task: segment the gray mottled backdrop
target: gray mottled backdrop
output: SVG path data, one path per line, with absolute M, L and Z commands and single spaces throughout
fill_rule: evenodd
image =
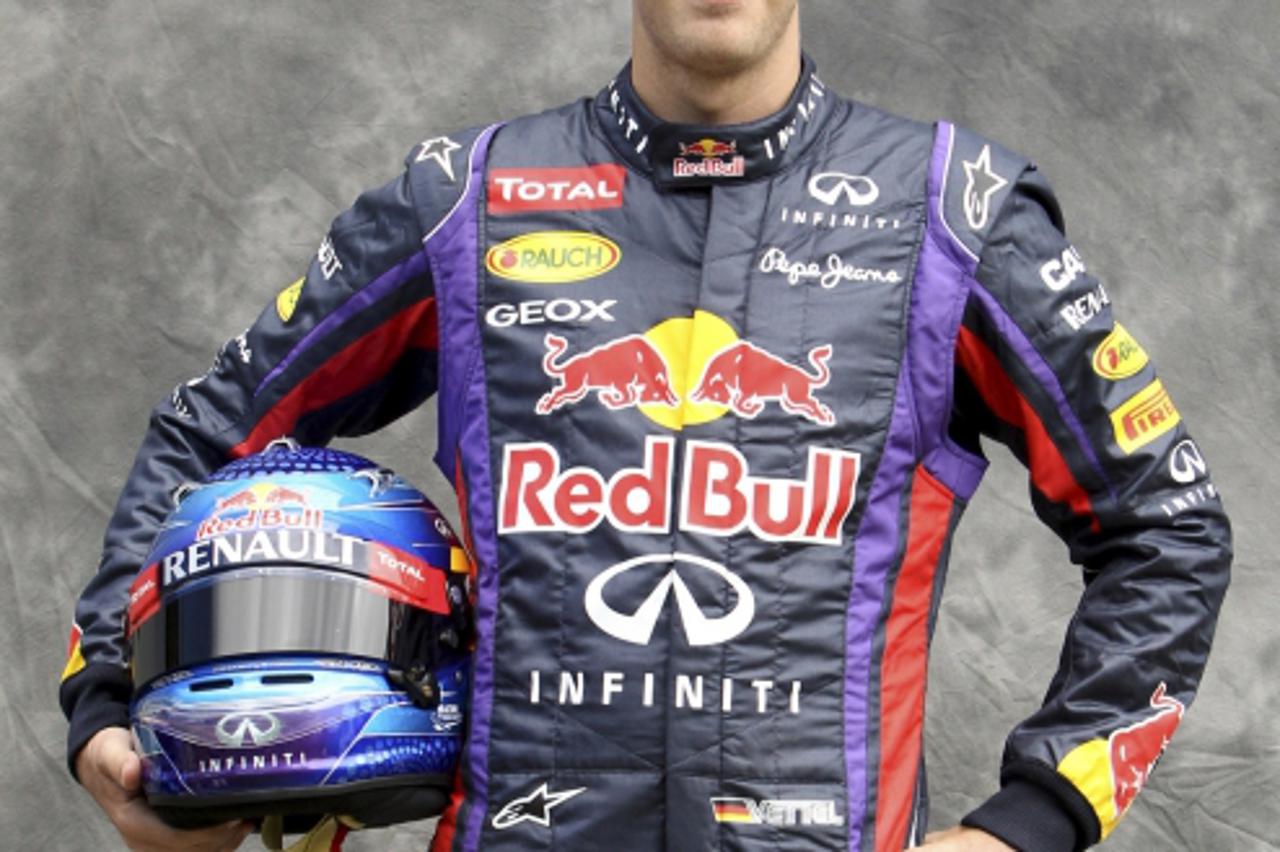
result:
M 361 190 L 394 174 L 407 148 L 426 135 L 539 108 L 594 91 L 622 64 L 629 40 L 626 0 L 421 0 L 222 2 L 114 0 L 0 0 L 0 629 L 0 848 L 80 851 L 119 848 L 119 841 L 63 769 L 64 725 L 54 700 L 73 599 L 96 564 L 100 534 L 151 408 L 175 383 L 203 372 L 215 350 L 305 265 L 333 215 Z M 1073 239 L 1106 283 L 1124 321 L 1152 354 L 1212 465 L 1238 531 L 1235 578 L 1202 694 L 1149 788 L 1105 848 L 1120 850 L 1263 850 L 1280 848 L 1280 711 L 1275 459 L 1280 411 L 1277 351 L 1280 196 L 1280 9 L 1275 1 L 900 0 L 890 3 L 812 0 L 802 6 L 807 42 L 828 84 L 849 95 L 919 118 L 950 116 L 1037 158 L 1061 193 Z M 1024 473 L 999 450 L 992 472 L 959 534 L 933 662 L 928 742 L 936 825 L 948 824 L 993 790 L 1004 732 L 1039 702 L 1080 587 L 1078 573 L 1028 509 Z M 428 407 L 358 447 L 450 500 L 429 463 L 434 420 Z M 351 846 L 362 849 L 423 849 L 423 827 L 367 836 Z

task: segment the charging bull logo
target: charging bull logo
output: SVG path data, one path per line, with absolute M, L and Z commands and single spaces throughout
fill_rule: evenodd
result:
M 690 157 L 695 156 L 704 158 L 717 157 L 729 157 L 737 154 L 737 142 L 733 140 L 726 142 L 709 138 L 704 138 L 691 143 L 679 143 L 681 156 Z
M 816 397 L 815 392 L 827 386 L 832 376 L 828 363 L 834 353 L 831 344 L 818 345 L 807 353 L 808 366 L 798 366 L 754 343 L 742 340 L 728 322 L 703 310 L 690 317 L 672 317 L 641 333 L 618 338 L 566 358 L 567 340 L 552 333 L 543 338 L 547 349 L 542 361 L 543 372 L 556 383 L 535 404 L 536 413 L 545 415 L 583 400 L 594 391 L 602 404 L 612 410 L 634 407 L 651 420 L 672 429 L 708 422 L 729 414 L 755 419 L 772 400 L 787 414 L 797 415 L 821 426 L 832 425 L 836 419 L 831 409 Z
M 538 414 L 548 414 L 565 405 L 578 402 L 594 390 L 603 404 L 610 409 L 618 409 L 644 403 L 675 407 L 680 401 L 671 390 L 668 366 L 660 351 L 641 335 L 631 335 L 605 343 L 558 364 L 558 359 L 567 350 L 567 340 L 549 332 L 544 339 L 548 350 L 541 363 L 547 375 L 559 381 L 559 385 L 540 399 L 535 409 Z
M 1161 682 L 1150 697 L 1149 705 L 1155 712 L 1135 723 L 1112 732 L 1107 739 L 1095 738 L 1079 745 L 1066 755 L 1058 765 L 1058 771 L 1072 782 L 1089 800 L 1097 814 L 1104 838 L 1110 833 L 1144 786 L 1157 761 L 1171 739 L 1185 712 L 1183 703 L 1167 694 L 1167 685 Z
M 1166 684 L 1161 682 L 1150 699 L 1150 705 L 1158 712 L 1144 720 L 1112 733 L 1108 741 L 1116 813 L 1121 814 L 1126 810 L 1145 784 L 1152 769 L 1171 739 L 1183 716 L 1185 709 L 1184 705 L 1176 699 L 1166 695 Z
M 227 498 L 219 499 L 215 509 L 215 514 L 220 514 L 227 510 L 237 508 L 251 509 L 261 507 L 269 507 L 293 504 L 305 506 L 307 502 L 304 495 L 296 491 L 283 487 L 275 486 L 267 490 L 264 495 L 259 495 L 254 489 L 247 489 Z
M 708 401 L 728 406 L 739 416 L 754 418 L 764 407 L 766 400 L 776 400 L 785 411 L 802 416 L 820 425 L 831 425 L 835 419 L 830 409 L 813 396 L 814 389 L 825 387 L 831 378 L 827 363 L 833 348 L 829 345 L 817 346 L 809 352 L 808 359 L 815 372 L 811 374 L 746 341 L 738 341 L 722 350 L 708 362 L 701 380 L 690 398 L 696 402 Z

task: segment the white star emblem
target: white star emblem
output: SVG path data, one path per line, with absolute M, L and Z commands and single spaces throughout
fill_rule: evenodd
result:
M 975 230 L 982 230 L 988 223 L 992 196 L 1008 184 L 1008 180 L 993 172 L 991 168 L 991 151 L 989 145 L 985 145 L 975 161 L 966 161 L 962 163 L 967 180 L 963 200 L 966 218 L 971 228 Z
M 576 788 L 550 793 L 548 783 L 544 782 L 541 786 L 528 795 L 510 801 L 493 817 L 492 824 L 495 829 L 504 830 L 525 821 L 531 821 L 546 827 L 550 826 L 551 809 L 586 790 L 587 788 Z
M 421 148 L 414 162 L 423 162 L 429 159 L 435 160 L 448 177 L 451 182 L 456 180 L 451 157 L 452 152 L 461 149 L 460 145 L 447 137 L 443 136 L 427 140 L 421 143 Z

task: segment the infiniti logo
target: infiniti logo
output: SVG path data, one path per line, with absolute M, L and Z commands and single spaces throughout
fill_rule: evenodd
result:
M 1169 466 L 1170 474 L 1175 481 L 1182 484 L 1190 484 L 1207 473 L 1207 465 L 1197 445 L 1190 439 L 1185 439 L 1174 447 L 1171 453 Z
M 279 739 L 281 732 L 281 723 L 275 715 L 265 712 L 234 712 L 222 716 L 217 723 L 215 730 L 218 741 L 227 747 L 238 748 L 269 745 Z
M 808 191 L 813 198 L 829 206 L 834 206 L 843 196 L 848 204 L 856 207 L 867 206 L 877 201 L 880 192 L 877 184 L 869 177 L 838 172 L 822 172 L 814 175 L 808 182 Z
M 754 615 L 755 604 L 752 592 L 743 580 L 716 562 L 688 554 L 674 553 L 641 556 L 625 561 L 606 570 L 593 579 L 586 589 L 584 603 L 587 615 L 596 626 L 615 638 L 638 645 L 648 645 L 668 597 L 674 594 L 686 637 L 691 646 L 702 646 L 723 643 L 741 634 L 751 622 Z M 603 598 L 604 587 L 615 578 L 643 565 L 666 562 L 691 564 L 724 580 L 736 595 L 736 602 L 732 609 L 720 616 L 709 616 L 703 613 L 693 595 L 674 567 L 668 571 L 637 608 L 629 615 L 614 610 Z

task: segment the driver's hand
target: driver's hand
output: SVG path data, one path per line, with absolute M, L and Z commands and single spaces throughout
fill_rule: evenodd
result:
M 249 822 L 232 822 L 197 830 L 177 830 L 167 825 L 148 807 L 141 791 L 141 761 L 132 748 L 131 738 L 126 728 L 108 727 L 95 734 L 80 751 L 75 760 L 76 773 L 81 783 L 106 814 L 130 850 L 137 852 L 166 852 L 184 850 L 199 852 L 229 852 L 238 848 L 253 828 Z
M 1011 847 L 989 834 L 978 829 L 965 827 L 955 827 L 945 831 L 928 833 L 922 846 L 916 848 L 930 852 L 1016 852 Z

